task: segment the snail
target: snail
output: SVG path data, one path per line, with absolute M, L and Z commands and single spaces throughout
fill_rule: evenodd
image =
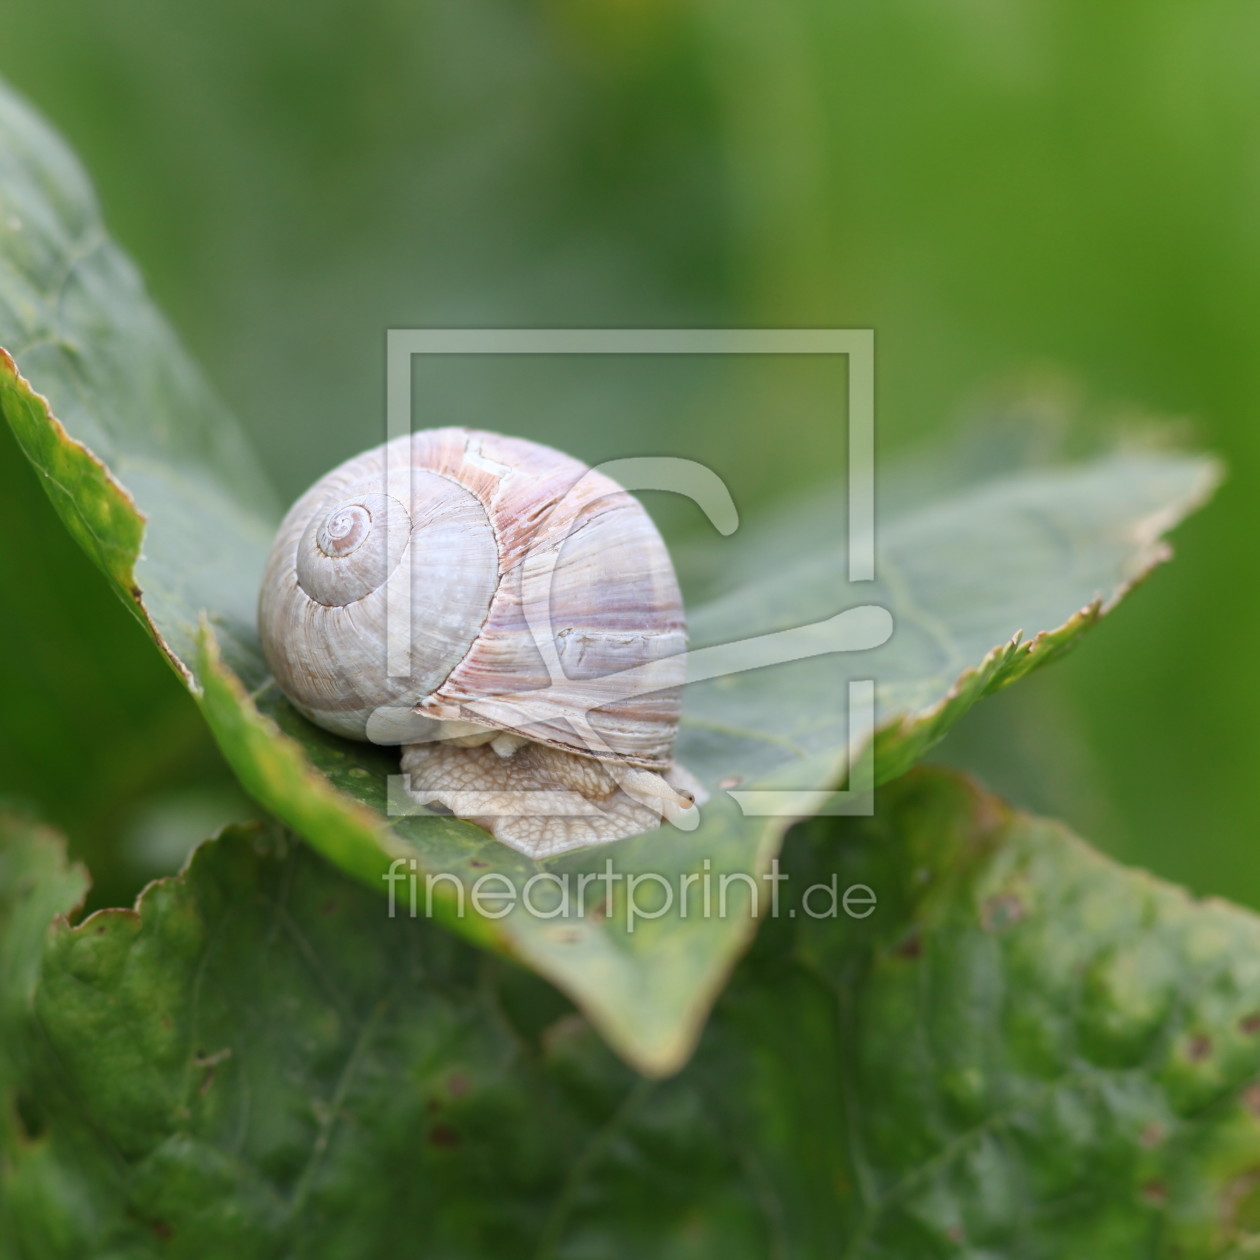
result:
M 264 655 L 280 689 L 303 716 L 339 736 L 401 746 L 406 789 L 417 802 L 468 818 L 519 851 L 537 858 L 638 834 L 669 820 L 692 826 L 703 790 L 673 759 L 685 669 L 686 633 L 680 592 L 668 551 L 643 506 L 610 478 L 551 448 L 528 441 L 459 427 L 410 433 L 346 461 L 306 490 L 284 518 L 266 564 L 259 604 L 259 629 Z

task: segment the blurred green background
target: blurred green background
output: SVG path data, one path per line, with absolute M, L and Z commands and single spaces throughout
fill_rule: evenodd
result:
M 1147 412 L 1189 418 L 1189 433 L 1227 458 L 1232 476 L 1214 505 L 1178 533 L 1179 562 L 1158 574 L 1070 660 L 983 705 L 936 754 L 972 768 L 1023 804 L 1064 817 L 1104 848 L 1196 888 L 1260 905 L 1260 800 L 1254 790 L 1260 660 L 1247 646 L 1260 598 L 1253 576 L 1260 404 L 1260 9 L 1243 3 L 843 0 L 368 0 L 263 6 L 234 0 L 182 7 L 150 0 L 7 0 L 0 24 L 0 71 L 64 133 L 95 177 L 112 231 L 138 260 L 157 298 L 247 427 L 285 498 L 382 435 L 384 329 L 409 325 L 873 327 L 877 332 L 880 456 L 949 439 L 991 390 L 1031 372 L 1079 395 L 1084 417 Z M 139 878 L 170 869 L 208 828 L 249 812 L 176 679 L 65 535 L 7 432 L 0 434 L 7 600 L 0 623 L 1 795 L 23 799 L 66 830 L 97 871 L 99 902 L 126 896 Z M 756 365 L 705 363 L 426 363 L 416 371 L 423 423 L 472 422 L 554 443 L 589 459 L 652 452 L 691 455 L 718 468 L 754 530 L 757 511 L 835 474 L 841 459 L 843 374 L 833 365 L 788 360 Z M 699 527 L 686 509 L 659 507 L 672 539 Z

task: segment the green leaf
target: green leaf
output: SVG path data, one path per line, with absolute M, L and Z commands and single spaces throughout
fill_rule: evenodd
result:
M 262 671 L 253 622 L 261 558 L 273 532 L 277 504 L 242 436 L 149 300 L 132 263 L 108 238 L 87 179 L 59 139 L 0 83 L 0 345 L 0 406 L 71 532 L 149 628 L 179 673 L 189 679 L 199 609 L 210 609 L 218 633 L 232 644 L 237 671 L 256 680 Z M 16 374 L 15 361 L 48 398 L 38 397 Z
M 80 866 L 67 866 L 60 836 L 24 817 L 5 809 L 0 811 L 0 978 L 0 1083 L 13 1069 L 4 1054 L 12 1046 L 12 1030 L 20 1024 L 33 995 L 40 964 L 44 935 L 55 916 L 70 913 L 82 900 L 88 885 L 86 873 Z M 0 1126 L 13 1119 L 7 1108 L 0 1108 Z M 0 1127 L 0 1137 L 9 1131 Z
M 572 995 L 621 1054 L 647 1072 L 672 1072 L 686 1059 L 711 1002 L 752 933 L 746 882 L 767 867 L 793 817 L 811 813 L 847 773 L 847 743 L 874 745 L 877 778 L 901 774 L 973 701 L 1062 652 L 1164 554 L 1158 537 L 1209 492 L 1217 474 L 1209 460 L 1170 454 L 1123 452 L 1082 467 L 1023 473 L 881 523 L 879 582 L 847 584 L 839 539 L 826 527 L 745 526 L 753 541 L 720 554 L 728 592 L 691 615 L 693 643 L 706 646 L 820 622 L 855 604 L 881 604 L 894 614 L 895 634 L 882 649 L 820 656 L 695 684 L 687 689 L 678 756 L 715 792 L 696 833 L 661 832 L 540 864 L 519 857 L 470 824 L 420 813 L 391 814 L 392 752 L 329 737 L 296 715 L 264 673 L 253 621 L 259 574 L 278 513 L 243 440 L 151 306 L 130 266 L 106 237 L 83 176 L 59 142 L 7 93 L 0 94 L 0 330 L 19 366 L 0 356 L 0 405 L 63 517 L 195 691 L 221 747 L 244 784 L 265 806 L 344 867 L 377 887 L 392 863 L 414 861 L 423 899 L 426 877 L 437 877 L 431 911 L 471 938 L 513 955 Z M 654 913 L 662 885 L 679 895 L 704 870 L 732 877 L 725 915 L 681 914 L 681 897 L 659 917 L 630 922 L 626 896 L 613 896 L 604 916 L 540 918 L 519 904 L 503 919 L 480 914 L 468 894 L 479 878 L 502 874 L 518 890 L 542 871 L 598 876 L 610 860 L 616 873 L 641 877 L 639 904 Z M 877 684 L 878 728 L 848 725 L 846 698 L 852 678 Z M 792 792 L 781 816 L 746 816 L 727 788 Z
M 1219 901 L 1197 902 L 1182 890 L 1104 859 L 1058 824 L 1021 815 L 967 780 L 939 770 L 918 770 L 884 793 L 878 816 L 837 831 L 815 820 L 787 850 L 785 887 L 821 886 L 810 904 L 827 909 L 829 888 L 869 887 L 879 898 L 869 918 L 814 919 L 803 913 L 771 924 L 758 954 L 726 994 L 693 1069 L 721 1086 L 708 1092 L 729 1133 L 762 1135 L 747 1158 L 774 1213 L 782 1255 L 827 1255 L 826 1239 L 843 1239 L 844 1256 L 1214 1256 L 1249 1253 L 1260 1235 L 1260 921 L 1253 913 Z
M 81 904 L 89 883 L 82 867 L 66 865 L 64 846 L 57 834 L 7 809 L 0 809 L 0 1240 L 19 1239 L 25 1235 L 23 1185 L 38 1180 L 44 1171 L 39 1138 L 45 1122 L 34 1088 L 35 1064 L 43 1048 L 32 1044 L 29 1034 L 34 997 L 46 937 L 52 922 Z M 8 1177 L 7 1171 L 23 1159 L 33 1174 L 25 1183 Z M 58 1200 L 65 1196 L 60 1174 L 52 1171 Z
M 692 1064 L 667 1082 L 639 1078 L 612 1058 L 585 1021 L 538 981 L 469 948 L 425 921 L 388 917 L 380 899 L 274 829 L 233 829 L 197 851 L 186 874 L 151 885 L 134 911 L 107 911 L 51 934 L 37 995 L 38 1084 L 46 1131 L 0 1166 L 0 1199 L 23 1204 L 18 1260 L 67 1256 L 622 1256 L 745 1257 L 1126 1256 L 1195 1258 L 1242 1253 L 1260 1231 L 1260 922 L 1249 912 L 1183 892 L 1103 859 L 1055 824 L 1027 818 L 949 773 L 919 771 L 884 790 L 874 820 L 814 820 L 788 841 L 777 909 L 718 1004 Z M 829 914 L 831 882 L 859 915 Z

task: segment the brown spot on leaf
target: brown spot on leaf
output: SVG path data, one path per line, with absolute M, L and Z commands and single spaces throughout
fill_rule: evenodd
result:
M 1248 1226 L 1255 1214 L 1257 1193 L 1260 1189 L 1260 1169 L 1251 1169 L 1235 1178 L 1224 1187 L 1221 1199 L 1222 1217 L 1229 1233 L 1233 1234 Z
M 329 897 L 320 907 L 321 913 L 326 916 L 334 914 L 338 907 L 337 899 Z
M 1247 1035 L 1254 1035 L 1260 1032 L 1260 1012 L 1248 1015 L 1240 1021 L 1239 1026 L 1241 1032 Z
M 1165 1135 L 1161 1127 L 1151 1122 L 1144 1128 L 1139 1136 L 1139 1143 L 1146 1148 L 1151 1148 L 1163 1141 Z
M 1260 1081 L 1249 1084 L 1244 1088 L 1240 1096 L 1244 1107 L 1256 1118 L 1260 1120 Z
M 439 1124 L 433 1127 L 429 1134 L 429 1140 L 432 1145 L 448 1149 L 456 1147 L 461 1143 L 458 1135 L 449 1125 Z
M 981 910 L 981 925 L 986 932 L 997 932 L 1005 930 L 1019 923 L 1025 916 L 1026 912 L 1022 901 L 1013 893 L 1002 893 L 989 898 L 983 904 Z
M 1146 1202 L 1154 1206 L 1163 1206 L 1167 1201 L 1167 1187 L 1157 1179 L 1144 1184 L 1140 1190 L 1141 1197 Z
M 963 1227 L 959 1224 L 955 1224 L 946 1229 L 946 1235 L 949 1240 L 954 1243 L 961 1243 L 965 1237 Z
M 465 1095 L 469 1089 L 469 1084 L 467 1076 L 461 1073 L 456 1073 L 450 1079 L 448 1086 L 449 1092 L 452 1098 L 459 1098 Z
M 153 1234 L 159 1239 L 165 1241 L 173 1237 L 174 1231 L 172 1226 L 167 1222 L 160 1220 L 155 1220 L 150 1222 L 150 1228 Z
M 896 956 L 909 959 L 918 958 L 922 952 L 922 939 L 920 934 L 916 931 L 897 944 L 893 951 Z
M 1201 1062 L 1211 1054 L 1213 1047 L 1211 1039 L 1205 1034 L 1200 1033 L 1193 1036 L 1190 1040 L 1187 1047 L 1187 1056 L 1191 1062 Z

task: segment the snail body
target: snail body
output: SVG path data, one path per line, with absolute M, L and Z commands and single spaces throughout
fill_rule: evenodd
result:
M 686 634 L 681 597 L 666 547 L 642 506 L 611 479 L 546 446 L 476 430 L 445 428 L 411 433 L 345 462 L 302 494 L 282 522 L 265 569 L 259 608 L 261 646 L 280 688 L 305 717 L 340 736 L 403 745 L 402 765 L 412 796 L 478 822 L 507 843 L 537 857 L 636 834 L 690 809 L 699 786 L 672 761 L 685 669 Z

